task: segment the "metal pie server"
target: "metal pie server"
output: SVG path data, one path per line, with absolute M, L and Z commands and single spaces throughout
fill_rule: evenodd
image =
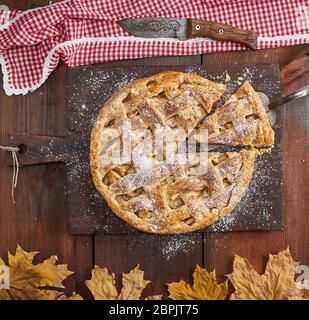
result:
M 264 93 L 258 92 L 259 95 L 263 104 L 264 104 L 271 126 L 274 127 L 276 123 L 276 115 L 274 111 L 272 110 L 274 109 L 289 102 L 294 101 L 298 99 L 309 95 L 309 85 L 307 85 L 303 87 L 294 92 L 279 99 L 271 102 L 270 103 L 268 98 Z M 222 147 L 222 145 L 218 145 L 212 144 L 207 146 L 207 150 L 209 151 L 217 149 L 221 147 Z
M 307 85 L 303 87 L 292 93 L 277 100 L 270 103 L 269 105 L 269 109 L 273 109 L 279 106 L 298 99 L 309 95 L 309 85 Z
M 196 37 L 206 37 L 221 41 L 232 41 L 241 43 L 252 49 L 256 49 L 258 36 L 256 32 L 236 28 L 225 24 L 212 22 L 204 20 L 188 18 L 189 19 L 161 18 L 131 18 L 127 19 L 124 19 L 117 22 L 123 29 L 134 36 L 146 38 L 175 38 L 184 40 Z

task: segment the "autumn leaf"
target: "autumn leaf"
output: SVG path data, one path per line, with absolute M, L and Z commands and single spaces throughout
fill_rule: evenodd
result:
M 152 296 L 148 296 L 147 298 L 144 299 L 147 300 L 162 300 L 162 296 L 164 295 L 156 295 Z
M 61 295 L 57 300 L 83 300 L 83 297 L 78 294 L 74 293 L 73 292 L 72 296 Z
M 115 274 L 113 273 L 110 275 L 107 269 L 108 268 L 102 268 L 96 265 L 92 271 L 92 276 L 91 280 L 87 280 L 86 283 L 87 286 L 91 292 L 95 300 L 115 300 L 118 298 L 118 294 L 117 290 L 115 286 Z
M 228 288 L 227 281 L 223 283 L 219 284 L 217 283 L 215 271 L 209 272 L 197 265 L 193 275 L 193 284 L 192 286 L 188 284 L 184 281 L 175 282 L 167 284 L 169 293 L 170 293 L 169 298 L 176 300 L 224 300 L 227 294 Z
M 21 300 L 43 299 L 47 300 L 84 300 L 79 294 L 73 293 L 70 297 L 64 294 L 63 282 L 72 272 L 67 269 L 67 265 L 57 265 L 57 256 L 52 256 L 41 263 L 33 264 L 33 260 L 38 252 L 26 252 L 19 245 L 14 255 L 8 254 L 8 266 L 0 257 L 0 283 L 5 283 L 7 271 L 9 275 L 9 288 L 0 290 L 0 300 L 6 300 L 10 299 Z M 233 271 L 228 277 L 236 290 L 229 299 L 236 300 L 250 299 L 259 300 L 272 300 L 287 299 L 292 300 L 309 299 L 308 279 L 295 283 L 296 270 L 298 263 L 294 261 L 288 248 L 278 254 L 269 256 L 264 274 L 258 274 L 246 259 L 239 256 L 235 256 L 233 267 Z M 114 273 L 110 274 L 106 268 L 96 266 L 92 271 L 92 278 L 86 282 L 95 300 L 136 300 L 140 299 L 143 291 L 150 282 L 144 279 L 144 273 L 138 266 L 126 274 L 122 274 L 122 288 L 119 294 L 116 286 Z M 168 284 L 169 298 L 176 300 L 225 300 L 228 291 L 227 282 L 217 284 L 215 271 L 209 272 L 202 268 L 197 266 L 193 275 L 193 286 L 182 280 Z M 146 300 L 162 300 L 162 294 L 146 297 Z
M 303 292 L 297 286 L 294 280 L 296 268 L 299 263 L 294 261 L 288 248 L 276 255 L 270 255 L 266 266 L 265 273 L 261 275 L 257 273 L 247 260 L 241 257 L 235 256 L 233 267 L 233 272 L 228 277 L 236 291 L 231 295 L 230 299 L 235 300 L 276 300 L 299 299 L 305 298 Z
M 102 268 L 96 265 L 92 271 L 92 275 L 91 280 L 87 280 L 86 283 L 87 286 L 91 292 L 95 300 L 139 300 L 144 289 L 151 282 L 144 279 L 144 271 L 140 270 L 138 266 L 133 269 L 127 274 L 122 274 L 122 289 L 119 295 L 115 283 L 115 273 L 109 274 L 108 268 Z M 154 299 L 159 297 L 154 295 L 153 297 L 149 297 L 149 299 Z
M 305 289 L 301 289 L 301 299 L 308 300 L 309 300 L 309 289 Z M 306 287 L 308 288 L 308 286 Z
M 64 287 L 62 283 L 72 272 L 67 269 L 67 265 L 57 265 L 57 256 L 52 256 L 41 263 L 33 265 L 33 260 L 38 252 L 25 252 L 19 245 L 17 247 L 15 255 L 8 254 L 9 280 L 9 289 L 0 289 L 0 300 L 54 300 L 63 294 L 62 290 L 53 290 L 56 289 L 63 289 Z M 5 266 L 4 260 L 0 259 L 0 266 Z

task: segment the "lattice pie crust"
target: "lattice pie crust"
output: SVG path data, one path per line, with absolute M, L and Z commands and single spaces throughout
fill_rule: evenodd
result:
M 209 133 L 209 143 L 239 146 L 262 147 L 274 144 L 274 133 L 269 123 L 265 109 L 259 97 L 249 83 L 245 82 L 225 103 L 211 114 L 213 104 L 220 99 L 225 91 L 225 86 L 210 81 L 200 76 L 177 72 L 164 72 L 159 74 L 132 82 L 110 98 L 100 111 L 97 121 L 92 131 L 90 161 L 93 180 L 97 189 L 117 215 L 131 225 L 140 230 L 153 233 L 180 233 L 193 231 L 206 227 L 232 211 L 243 196 L 249 186 L 254 170 L 255 160 L 261 151 L 254 149 L 222 153 L 217 152 L 199 153 L 190 162 L 169 164 L 163 160 L 149 167 L 146 160 L 152 157 L 152 153 L 140 157 L 140 148 L 154 132 L 158 126 L 187 129 L 195 128 L 198 133 L 201 128 L 206 128 Z M 132 122 L 132 158 L 118 163 L 107 163 L 101 160 L 115 148 L 123 149 L 120 139 L 108 136 L 105 129 L 109 128 L 121 136 L 123 123 L 129 118 Z M 203 155 L 207 156 L 208 169 L 204 171 L 196 170 Z

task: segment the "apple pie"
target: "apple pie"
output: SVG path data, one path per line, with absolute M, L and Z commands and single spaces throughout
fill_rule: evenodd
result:
M 112 96 L 101 109 L 91 135 L 90 163 L 94 184 L 111 209 L 121 218 L 134 227 L 144 232 L 159 233 L 180 233 L 193 231 L 206 227 L 232 211 L 239 202 L 248 188 L 254 171 L 255 160 L 263 151 L 254 148 L 241 150 L 240 152 L 192 152 L 187 149 L 173 157 L 173 152 L 189 139 L 193 132 L 195 137 L 205 128 L 208 132 L 209 143 L 256 147 L 269 146 L 274 142 L 274 134 L 269 122 L 264 108 L 258 96 L 250 84 L 246 83 L 220 107 L 213 112 L 213 106 L 222 96 L 226 89 L 224 85 L 215 83 L 197 75 L 178 72 L 163 72 L 150 77 L 134 81 Z M 168 138 L 177 130 L 181 130 L 182 134 L 176 141 Z M 163 142 L 158 144 L 156 139 L 162 132 Z

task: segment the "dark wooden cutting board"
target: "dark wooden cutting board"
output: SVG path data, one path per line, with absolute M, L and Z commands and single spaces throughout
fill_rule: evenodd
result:
M 21 165 L 29 165 L 52 162 L 65 162 L 67 167 L 67 200 L 69 215 L 69 224 L 70 232 L 74 234 L 88 234 L 99 232 L 118 234 L 116 233 L 138 232 L 121 220 L 110 210 L 93 185 L 89 165 L 89 146 L 91 129 L 102 106 L 111 96 L 125 85 L 133 80 L 167 70 L 190 72 L 202 75 L 214 81 L 225 83 L 229 91 L 233 93 L 244 80 L 249 80 L 255 89 L 265 93 L 272 101 L 280 96 L 280 78 L 278 65 L 251 65 L 207 66 L 201 65 L 187 66 L 118 67 L 113 64 L 102 65 L 73 68 L 67 70 L 67 136 L 63 138 L 22 134 L 15 134 L 10 136 L 10 144 L 15 145 L 26 144 L 26 152 L 19 157 Z M 280 115 L 280 109 L 277 113 L 276 136 L 276 144 L 271 153 L 258 158 L 253 179 L 246 194 L 232 213 L 211 226 L 199 232 L 218 232 L 248 230 L 279 230 L 283 228 L 282 177 L 282 161 Z
M 162 66 L 144 67 L 117 67 L 99 66 L 70 69 L 67 74 L 68 136 L 69 140 L 76 145 L 73 151 L 73 156 L 67 164 L 68 202 L 70 215 L 69 220 L 71 233 L 90 233 L 98 231 L 110 233 L 136 232 L 129 225 L 119 219 L 107 206 L 95 189 L 92 182 L 89 166 L 89 145 L 91 129 L 102 106 L 114 93 L 130 82 L 138 78 L 151 75 L 166 70 L 173 70 L 196 73 L 215 81 L 220 81 L 226 83 L 230 91 L 235 90 L 240 83 L 247 79 L 251 82 L 256 90 L 266 93 L 272 99 L 279 97 L 279 68 L 275 65 L 234 66 L 180 66 L 166 67 Z M 247 193 L 232 214 L 222 219 L 211 227 L 204 229 L 208 231 L 261 230 L 282 229 L 282 173 L 280 133 L 280 127 L 276 131 L 277 143 L 271 154 L 262 156 L 257 162 L 254 177 Z M 233 81 L 225 82 L 227 71 Z

